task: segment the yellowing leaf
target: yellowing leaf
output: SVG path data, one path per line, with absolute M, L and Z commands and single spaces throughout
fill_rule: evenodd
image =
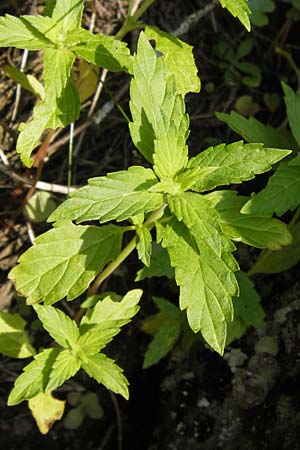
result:
M 82 103 L 85 101 L 95 93 L 98 83 L 98 79 L 99 69 L 98 67 L 83 60 L 79 61 L 79 74 L 78 78 L 76 82 L 76 86 L 78 90 L 80 101 Z
M 54 422 L 60 420 L 63 415 L 66 401 L 55 399 L 52 395 L 50 391 L 46 393 L 41 393 L 36 396 L 28 401 L 28 405 L 36 422 L 39 429 L 42 434 L 47 434 Z

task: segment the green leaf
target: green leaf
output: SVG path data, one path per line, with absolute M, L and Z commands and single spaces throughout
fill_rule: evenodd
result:
M 290 229 L 293 239 L 290 245 L 284 247 L 278 250 L 274 251 L 269 251 L 261 253 L 258 259 L 254 265 L 251 269 L 251 274 L 262 273 L 267 274 L 271 274 L 283 272 L 295 266 L 300 260 L 300 223 L 298 222 Z
M 249 14 L 251 14 L 251 11 L 248 6 L 248 0 L 219 0 L 223 8 L 226 8 L 233 16 L 238 18 L 248 31 L 250 31 L 250 25 Z
M 83 363 L 82 367 L 90 377 L 94 378 L 98 382 L 104 385 L 108 389 L 109 389 L 115 393 L 120 394 L 126 399 L 130 398 L 129 397 L 128 387 L 128 382 L 122 373 L 122 369 L 114 363 L 114 361 L 102 353 L 90 356 L 87 357 L 87 362 Z
M 0 310 L 0 353 L 15 358 L 26 358 L 32 356 L 35 352 L 28 339 L 27 334 L 24 329 L 27 323 L 17 314 L 12 314 Z
M 178 93 L 184 95 L 189 92 L 200 92 L 200 80 L 197 74 L 197 70 L 192 51 L 192 47 L 176 37 L 171 35 L 170 33 L 165 32 L 154 26 L 145 26 L 145 33 L 149 40 L 155 39 L 156 43 L 156 50 L 160 51 L 164 56 L 167 69 L 170 73 L 175 75 L 175 80 Z
M 103 67 L 111 71 L 125 71 L 131 73 L 132 71 L 132 58 L 126 43 L 120 41 L 111 36 L 107 36 L 102 34 L 93 34 L 86 30 L 82 29 L 76 29 L 70 32 L 69 32 L 64 42 L 76 55 L 95 65 Z
M 152 241 L 152 246 L 150 262 L 150 267 L 144 267 L 138 271 L 136 276 L 135 281 L 140 281 L 146 278 L 159 277 L 165 276 L 170 279 L 174 279 L 175 275 L 173 267 L 171 267 L 169 256 L 167 251 L 159 245 Z
M 48 331 L 54 340 L 63 347 L 74 347 L 75 344 L 79 336 L 79 331 L 77 326 L 75 322 L 68 316 L 58 309 L 50 306 L 35 305 L 34 308 L 39 318 L 42 323 L 44 328 Z
M 143 263 L 144 265 L 148 267 L 150 266 L 151 250 L 152 237 L 150 232 L 148 228 L 143 226 L 141 226 L 136 228 L 136 246 L 139 258 Z
M 282 86 L 284 91 L 285 97 L 284 97 L 286 105 L 288 120 L 289 118 L 289 124 L 291 128 L 293 135 L 300 147 L 300 125 L 298 119 L 300 112 L 300 90 L 295 92 L 286 84 L 282 82 Z
M 23 400 L 32 398 L 41 392 L 45 391 L 48 383 L 53 364 L 55 360 L 60 352 L 58 349 L 50 348 L 43 351 L 35 356 L 33 361 L 23 369 L 25 371 L 16 379 L 14 387 L 9 396 L 8 401 L 9 406 L 15 405 L 23 401 Z
M 44 11 L 44 15 L 47 16 L 52 16 L 53 10 L 56 4 L 56 0 L 46 0 L 45 8 Z
M 72 351 L 66 349 L 59 352 L 53 364 L 45 390 L 50 391 L 55 389 L 60 386 L 66 381 L 70 378 L 74 376 L 79 370 L 81 366 L 81 362 L 77 355 L 74 355 Z
M 240 241 L 257 248 L 267 248 L 271 250 L 275 250 L 290 244 L 292 237 L 286 225 L 278 220 L 262 215 L 253 214 L 249 215 L 242 214 L 240 210 L 247 201 L 247 197 L 240 196 L 234 191 L 217 191 L 207 195 L 207 197 L 214 205 L 220 216 L 220 222 L 223 230 L 232 240 Z
M 217 118 L 224 122 L 235 132 L 243 137 L 246 141 L 254 143 L 259 142 L 270 148 L 274 147 L 282 149 L 294 149 L 298 147 L 297 143 L 290 132 L 285 128 L 282 127 L 274 128 L 269 125 L 265 125 L 253 117 L 246 118 L 232 110 L 230 114 L 216 113 Z
M 72 300 L 86 290 L 93 279 L 101 272 L 108 261 L 115 258 L 119 254 L 122 238 L 122 230 L 116 226 L 110 225 L 99 228 L 92 226 L 76 226 L 72 224 L 64 224 L 43 234 L 36 239 L 34 246 L 24 253 L 19 260 L 20 264 L 10 272 L 9 277 L 16 280 L 16 284 L 18 291 L 28 298 L 28 303 L 35 303 L 43 301 L 47 304 L 51 304 L 67 296 L 67 300 Z
M 56 208 L 57 205 L 53 194 L 45 191 L 39 191 L 35 192 L 27 203 L 23 211 L 23 213 L 27 219 L 33 222 L 45 222 L 49 216 Z
M 2 68 L 6 75 L 7 75 L 14 81 L 20 84 L 23 88 L 32 93 L 38 98 L 43 99 L 45 94 L 43 85 L 33 76 L 22 72 L 16 67 L 8 65 L 3 65 Z
M 247 214 L 256 214 L 267 215 L 271 216 L 274 212 L 279 216 L 285 214 L 288 210 L 292 211 L 298 207 L 300 203 L 300 158 L 298 155 L 297 157 L 288 162 L 281 163 L 276 172 L 270 177 L 267 185 L 264 189 L 254 196 L 246 203 L 242 209 L 242 213 Z
M 8 14 L 3 17 L 0 17 L 0 47 L 13 47 L 31 50 L 38 50 L 53 46 L 55 45 L 44 33 L 47 27 L 49 28 L 53 26 L 53 22 L 50 18 L 39 16 L 22 16 L 18 18 Z
M 43 78 L 45 82 L 45 86 L 46 94 L 49 103 L 56 104 L 57 100 L 61 97 L 71 76 L 73 66 L 75 59 L 74 53 L 64 48 L 60 49 L 56 49 L 49 48 L 44 51 L 44 55 Z
M 157 363 L 171 351 L 179 337 L 181 329 L 182 315 L 177 307 L 168 301 L 162 298 L 154 297 L 154 301 L 161 312 L 147 319 L 146 319 L 141 330 L 147 332 L 147 322 L 155 320 L 158 322 L 158 326 L 154 333 L 153 339 L 148 347 L 144 357 L 143 368 L 147 368 Z
M 150 44 L 143 31 L 139 38 L 137 51 L 133 61 L 133 69 L 134 77 L 131 83 L 130 91 L 131 97 L 130 107 L 133 121 L 129 125 L 132 138 L 134 143 L 148 161 L 152 162 L 156 139 L 156 151 L 155 169 L 160 177 L 172 177 L 186 165 L 187 151 L 185 144 L 188 134 L 189 119 L 185 112 L 183 97 L 177 92 L 174 75 L 169 72 L 166 66 L 164 56 L 158 57 L 155 51 Z M 171 152 L 170 143 L 164 151 L 164 145 L 169 140 L 169 135 L 175 147 Z
M 58 29 L 65 34 L 70 30 L 76 29 L 76 28 L 80 27 L 82 16 L 84 4 L 84 0 L 57 0 L 55 5 L 52 9 L 52 19 L 56 21 L 58 25 Z
M 163 234 L 163 247 L 167 248 L 172 265 L 175 269 L 176 282 L 180 287 L 180 306 L 182 310 L 187 309 L 187 316 L 190 326 L 194 332 L 200 331 L 203 337 L 211 347 L 222 355 L 226 341 L 227 323 L 233 319 L 233 309 L 231 297 L 237 294 L 238 286 L 233 272 L 238 270 L 238 265 L 227 249 L 222 249 L 221 257 L 216 257 L 215 253 L 203 240 L 200 248 L 184 223 L 177 221 L 174 217 L 167 225 Z
M 267 25 L 269 21 L 266 13 L 268 13 L 273 12 L 275 8 L 275 4 L 274 1 L 270 0 L 247 0 L 249 1 L 249 5 L 251 12 L 250 19 L 253 24 L 257 26 L 263 26 Z
M 189 160 L 189 168 L 200 167 L 216 167 L 215 171 L 209 173 L 201 179 L 193 187 L 193 189 L 200 192 L 213 189 L 218 186 L 226 185 L 234 183 L 240 183 L 243 181 L 253 179 L 255 175 L 263 173 L 271 169 L 271 165 L 279 161 L 292 152 L 289 150 L 283 150 L 274 148 L 263 148 L 263 144 L 244 144 L 242 140 L 228 145 L 222 144 L 215 147 L 211 147 Z
M 88 181 L 89 185 L 78 190 L 70 195 L 70 198 L 57 208 L 47 221 L 53 221 L 69 219 L 74 220 L 78 223 L 89 220 L 99 220 L 101 223 L 112 220 L 122 221 L 138 214 L 152 211 L 160 207 L 163 202 L 163 198 L 161 194 L 148 192 L 146 191 L 158 181 L 151 169 L 146 169 L 139 166 L 133 166 L 127 170 L 112 173 L 104 177 L 93 178 Z

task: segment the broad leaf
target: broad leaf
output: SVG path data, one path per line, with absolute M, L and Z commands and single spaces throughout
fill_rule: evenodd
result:
M 65 34 L 70 30 L 80 27 L 82 17 L 84 2 L 83 0 L 57 0 L 55 6 L 51 8 L 52 10 L 52 19 L 56 21 L 59 30 Z
M 46 17 L 36 16 L 33 20 L 33 16 L 22 16 L 18 18 L 8 14 L 3 17 L 0 17 L 0 47 L 14 47 L 31 50 L 38 50 L 50 47 L 54 47 L 55 44 L 44 34 L 46 27 L 51 28 L 53 25 L 52 19 Z
M 213 189 L 218 186 L 226 185 L 252 179 L 258 174 L 263 173 L 271 169 L 271 165 L 279 161 L 292 152 L 291 151 L 272 148 L 264 148 L 262 144 L 245 144 L 241 141 L 227 145 L 223 143 L 215 147 L 211 147 L 197 155 L 189 161 L 189 168 L 200 167 L 215 167 L 216 170 L 205 175 L 193 186 L 193 189 L 200 192 Z
M 217 118 L 224 122 L 235 132 L 243 137 L 247 141 L 253 143 L 259 142 L 270 148 L 275 147 L 281 149 L 294 149 L 298 148 L 297 143 L 288 129 L 282 127 L 274 128 L 269 125 L 265 125 L 253 117 L 247 118 L 231 110 L 230 114 L 216 113 Z
M 240 196 L 234 191 L 217 191 L 207 195 L 207 197 L 214 205 L 220 216 L 220 220 L 223 231 L 233 240 L 240 241 L 257 248 L 267 248 L 271 250 L 279 249 L 283 246 L 290 244 L 291 240 L 291 235 L 286 225 L 278 220 L 262 215 L 253 214 L 249 215 L 242 214 L 240 210 L 247 201 L 247 197 Z
M 54 340 L 63 347 L 69 348 L 68 347 L 72 348 L 76 342 L 79 336 L 79 331 L 77 326 L 75 322 L 68 316 L 58 309 L 50 306 L 35 305 L 34 309 L 37 313 L 39 318 L 42 323 L 44 328 L 48 331 Z
M 122 373 L 122 369 L 114 363 L 114 361 L 103 354 L 98 354 L 87 357 L 87 361 L 82 364 L 82 367 L 90 377 L 94 378 L 97 382 L 101 383 L 108 389 L 109 389 L 115 393 L 120 394 L 126 399 L 130 398 L 129 397 L 128 387 L 128 382 Z
M 56 104 L 57 100 L 61 97 L 71 76 L 73 66 L 75 59 L 74 53 L 64 48 L 60 49 L 50 49 L 52 48 L 44 50 L 44 58 L 43 77 L 45 84 L 46 95 L 48 99 L 48 104 Z
M 219 0 L 223 8 L 226 8 L 233 16 L 238 18 L 248 31 L 250 31 L 250 25 L 249 14 L 251 14 L 251 12 L 248 6 L 248 1 L 246 0 Z
M 23 401 L 23 400 L 32 398 L 41 392 L 45 392 L 48 383 L 53 364 L 55 360 L 60 352 L 58 349 L 50 348 L 52 349 L 47 349 L 36 355 L 33 361 L 23 369 L 25 371 L 16 379 L 14 387 L 9 396 L 8 401 L 9 406 L 15 405 Z
M 35 397 L 29 400 L 28 405 L 40 431 L 43 434 L 47 434 L 51 428 L 54 422 L 60 420 L 64 413 L 66 401 L 64 400 L 59 400 L 53 397 L 51 393 L 47 392 L 48 393 L 40 393 Z
M 150 267 L 144 267 L 138 271 L 136 276 L 135 281 L 140 281 L 146 278 L 159 277 L 165 276 L 171 279 L 175 278 L 174 268 L 171 266 L 169 256 L 167 250 L 163 248 L 159 245 L 152 241 L 152 246 L 150 262 Z
M 148 347 L 144 357 L 143 368 L 147 368 L 157 363 L 171 351 L 179 337 L 181 329 L 182 315 L 177 307 L 168 301 L 162 298 L 156 297 L 153 299 L 160 311 L 159 313 L 146 319 L 143 324 L 142 329 L 145 332 L 153 335 L 153 339 Z
M 163 202 L 163 198 L 161 194 L 147 192 L 147 190 L 157 182 L 157 180 L 152 170 L 137 166 L 132 166 L 126 171 L 115 172 L 103 177 L 93 178 L 88 181 L 89 185 L 80 189 L 75 192 L 70 194 L 70 198 L 57 208 L 48 220 L 53 221 L 69 219 L 74 220 L 78 223 L 89 220 L 98 220 L 101 222 L 106 222 L 112 220 L 122 221 L 138 214 L 152 211 L 160 207 Z
M 112 225 L 99 228 L 92 226 L 75 226 L 71 224 L 64 224 L 47 232 L 37 238 L 34 245 L 22 255 L 17 266 L 10 272 L 9 277 L 16 280 L 16 284 L 18 291 L 28 298 L 28 303 L 35 303 L 43 301 L 47 304 L 51 304 L 67 296 L 67 300 L 72 300 L 86 290 L 93 279 L 100 273 L 107 262 L 117 256 L 120 250 L 122 237 L 122 229 Z
M 170 33 L 165 32 L 154 26 L 146 26 L 145 33 L 149 40 L 154 39 L 156 42 L 155 48 L 164 55 L 166 66 L 169 72 L 175 74 L 175 80 L 178 93 L 184 95 L 189 92 L 200 92 L 200 80 L 197 74 L 197 70 L 192 51 L 192 47 L 176 37 L 171 35 Z
M 300 260 L 300 223 L 298 222 L 290 229 L 293 239 L 291 244 L 280 249 L 276 251 L 269 251 L 261 253 L 258 259 L 254 265 L 251 269 L 251 274 L 262 273 L 267 274 L 271 274 L 280 273 L 290 269 L 296 265 Z
M 28 339 L 27 333 L 24 330 L 26 323 L 18 314 L 12 314 L 0 310 L 0 353 L 15 358 L 26 358 L 32 356 L 35 352 Z
M 111 36 L 107 36 L 102 34 L 93 34 L 86 30 L 82 29 L 76 29 L 68 33 L 68 34 L 64 41 L 73 52 L 87 61 L 98 66 L 104 67 L 111 71 L 126 71 L 130 73 L 132 72 L 132 58 L 126 43 L 120 41 Z
M 130 90 L 131 98 L 130 107 L 133 119 L 129 126 L 131 135 L 134 143 L 148 161 L 152 162 L 156 139 L 156 172 L 161 177 L 171 177 L 181 170 L 186 165 L 187 149 L 184 145 L 188 135 L 189 118 L 185 113 L 183 98 L 177 91 L 174 74 L 170 73 L 166 66 L 164 57 L 158 57 L 155 51 L 150 44 L 143 31 L 139 38 L 137 51 L 133 63 L 133 71 L 134 77 L 132 81 Z M 163 150 L 165 138 L 170 132 L 175 146 L 171 154 L 170 149 Z
M 180 306 L 182 310 L 187 309 L 187 316 L 190 326 L 194 332 L 200 331 L 203 337 L 211 347 L 222 355 L 226 341 L 227 323 L 233 319 L 233 309 L 231 297 L 237 294 L 238 286 L 233 272 L 238 270 L 238 265 L 227 249 L 222 251 L 221 257 L 217 257 L 214 251 L 203 242 L 200 249 L 185 224 L 179 222 L 174 218 L 167 224 L 163 236 L 163 244 L 168 250 L 172 266 L 174 266 L 176 282 L 180 287 Z
M 300 147 L 300 126 L 299 122 L 300 108 L 300 90 L 295 92 L 286 84 L 282 82 L 282 86 L 284 91 L 285 97 L 284 97 L 286 105 L 288 120 L 289 118 L 289 124 L 291 128 L 293 135 Z
M 152 237 L 150 232 L 148 228 L 143 226 L 141 226 L 136 228 L 136 246 L 139 258 L 143 263 L 144 265 L 149 267 L 150 263 L 151 253 L 151 249 Z
M 254 196 L 246 203 L 242 209 L 242 213 L 249 214 L 262 214 L 271 216 L 274 212 L 279 216 L 281 216 L 289 210 L 293 211 L 295 209 L 300 205 L 300 158 L 298 155 L 297 157 L 288 162 L 281 163 L 276 172 L 270 177 L 267 185 L 264 189 Z

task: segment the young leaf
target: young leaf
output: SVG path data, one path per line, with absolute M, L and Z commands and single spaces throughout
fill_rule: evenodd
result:
M 139 38 L 137 51 L 133 61 L 133 69 L 134 77 L 131 83 L 130 91 L 131 97 L 130 107 L 133 120 L 129 125 L 132 138 L 134 143 L 148 161 L 153 162 L 154 144 L 155 140 L 160 141 L 164 136 L 168 136 L 170 127 L 173 130 L 170 132 L 176 135 L 172 138 L 176 143 L 176 152 L 171 153 L 166 151 L 165 156 L 161 150 L 161 155 L 158 155 L 160 146 L 157 145 L 156 153 L 157 151 L 156 169 L 170 178 L 184 167 L 187 156 L 187 150 L 185 146 L 180 144 L 187 140 L 189 122 L 188 117 L 185 113 L 185 108 L 182 96 L 177 93 L 174 75 L 169 72 L 166 66 L 164 57 L 158 57 L 155 51 L 142 31 Z M 159 163 L 162 157 L 167 163 L 167 169 L 164 170 L 163 163 Z
M 158 181 L 152 170 L 137 166 L 132 166 L 126 171 L 115 172 L 103 177 L 93 178 L 88 181 L 89 185 L 80 189 L 75 192 L 70 194 L 70 198 L 57 208 L 47 221 L 55 221 L 68 219 L 75 220 L 79 223 L 84 221 L 93 220 L 98 220 L 102 223 L 114 219 L 118 221 L 125 220 L 140 213 L 144 213 L 152 211 L 160 207 L 163 202 L 163 198 L 161 194 L 148 192 L 146 191 Z
M 4 17 L 0 17 L 0 47 L 13 47 L 31 50 L 39 50 L 49 47 L 53 47 L 56 45 L 42 32 L 49 28 L 53 27 L 53 23 L 51 19 L 46 17 L 36 16 L 34 20 L 32 16 L 22 16 L 18 18 L 8 14 Z
M 50 348 L 43 351 L 35 356 L 33 361 L 23 369 L 25 371 L 16 379 L 14 387 L 9 396 L 8 401 L 9 406 L 15 405 L 23 401 L 23 400 L 32 398 L 41 392 L 45 391 L 45 389 L 49 380 L 50 373 L 54 362 L 60 352 L 58 349 Z
M 90 377 L 94 378 L 97 382 L 101 383 L 108 389 L 109 389 L 115 393 L 120 394 L 126 399 L 130 398 L 129 397 L 128 387 L 128 382 L 122 373 L 122 369 L 114 363 L 114 361 L 105 355 L 100 353 L 88 357 L 86 362 L 82 363 L 82 367 Z
M 79 336 L 79 331 L 77 326 L 75 322 L 69 317 L 61 311 L 54 307 L 48 306 L 35 305 L 34 308 L 45 329 L 47 330 L 55 341 L 63 347 L 72 348 L 76 342 Z
M 205 175 L 192 188 L 199 192 L 214 189 L 215 187 L 234 183 L 240 183 L 243 181 L 253 179 L 256 174 L 263 173 L 271 169 L 271 165 L 279 161 L 292 152 L 289 150 L 283 150 L 274 148 L 263 148 L 263 144 L 244 144 L 242 140 L 228 145 L 222 143 L 216 147 L 211 147 L 189 160 L 189 168 L 200 167 L 215 167 L 216 170 Z
M 66 349 L 59 352 L 53 363 L 52 368 L 50 372 L 46 387 L 45 386 L 44 391 L 50 391 L 55 389 L 60 386 L 66 381 L 70 378 L 74 376 L 79 370 L 81 366 L 81 361 L 78 355 L 74 355 L 73 351 Z
M 86 30 L 82 29 L 74 29 L 68 33 L 64 41 L 76 55 L 95 65 L 106 68 L 112 71 L 120 71 L 122 70 L 131 73 L 132 71 L 132 58 L 126 43 L 120 41 L 111 36 L 107 36 L 102 34 L 93 34 Z
M 237 294 L 238 286 L 233 272 L 238 270 L 238 265 L 227 249 L 223 250 L 220 258 L 216 257 L 215 252 L 202 241 L 200 250 L 185 224 L 172 218 L 164 230 L 162 244 L 168 251 L 172 265 L 175 269 L 176 282 L 180 287 L 180 306 L 182 310 L 187 309 L 187 315 L 190 326 L 194 332 L 201 331 L 202 336 L 214 350 L 221 354 L 223 353 L 226 340 L 227 324 L 233 317 L 233 309 L 231 297 Z
M 181 329 L 182 315 L 177 307 L 168 301 L 162 298 L 156 297 L 153 299 L 160 311 L 159 313 L 145 320 L 142 329 L 145 333 L 153 334 L 153 339 L 148 347 L 144 357 L 143 368 L 147 368 L 158 363 L 161 359 L 167 355 L 174 346 L 179 337 Z M 155 319 L 158 325 L 153 333 L 149 333 L 148 326 L 149 322 L 152 324 Z
M 288 120 L 289 118 L 289 124 L 291 128 L 293 135 L 300 147 L 300 127 L 298 119 L 300 114 L 300 90 L 295 92 L 286 84 L 282 82 L 282 86 L 284 91 L 285 97 L 284 97 L 286 105 Z
M 26 323 L 19 314 L 12 314 L 0 310 L 0 353 L 15 358 L 26 358 L 32 356 L 35 352 L 28 339 L 27 333 L 24 330 Z
M 230 114 L 220 113 L 216 113 L 217 118 L 224 122 L 235 132 L 243 137 L 247 141 L 253 143 L 259 142 L 270 148 L 289 149 L 294 149 L 298 148 L 297 143 L 290 131 L 282 127 L 274 128 L 269 125 L 265 125 L 253 117 L 247 118 L 231 110 Z
M 251 14 L 251 11 L 248 6 L 248 1 L 246 0 L 219 0 L 223 8 L 226 8 L 233 16 L 238 18 L 248 31 L 250 31 L 250 25 L 249 14 Z
M 86 290 L 93 279 L 100 273 L 107 262 L 119 254 L 122 238 L 122 229 L 112 225 L 106 226 L 100 228 L 92 226 L 77 226 L 71 224 L 64 224 L 45 233 L 37 238 L 34 245 L 22 255 L 17 266 L 10 272 L 9 277 L 16 280 L 17 289 L 27 298 L 28 304 L 43 301 L 47 304 L 51 304 L 67 296 L 67 300 L 72 300 Z
M 150 267 L 144 267 L 138 271 L 136 276 L 135 281 L 140 281 L 146 278 L 167 276 L 170 280 L 175 278 L 174 268 L 171 266 L 169 256 L 167 250 L 163 248 L 159 245 L 152 241 L 152 246 L 150 262 Z
M 247 197 L 238 196 L 235 191 L 216 191 L 206 196 L 214 205 L 220 216 L 220 222 L 224 233 L 234 240 L 243 242 L 254 247 L 261 248 L 267 248 L 271 250 L 281 249 L 281 246 L 289 245 L 292 237 L 286 225 L 278 220 L 266 216 L 253 214 L 249 215 L 242 214 L 240 210 L 247 201 Z
M 300 158 L 298 155 L 297 157 L 288 162 L 281 163 L 277 170 L 269 179 L 267 186 L 261 191 L 250 199 L 243 207 L 241 212 L 245 214 L 256 214 L 267 215 L 271 216 L 274 212 L 279 216 L 285 214 L 288 210 L 292 211 L 298 207 L 300 203 Z
M 55 20 L 58 25 L 58 30 L 66 34 L 70 30 L 76 29 L 76 28 L 80 27 L 83 12 L 84 0 L 57 0 L 55 6 L 51 8 L 52 10 L 52 19 Z
M 146 26 L 145 31 L 146 36 L 150 40 L 154 39 L 156 42 L 155 48 L 164 55 L 166 66 L 169 72 L 175 74 L 175 80 L 178 93 L 184 95 L 189 92 L 200 92 L 200 80 L 197 74 L 197 67 L 196 67 L 192 51 L 192 47 L 176 37 L 159 29 L 158 27 L 152 26 Z
M 150 232 L 148 228 L 143 226 L 141 226 L 136 228 L 136 246 L 138 253 L 139 258 L 143 263 L 145 266 L 149 267 L 150 263 L 151 253 L 151 249 L 152 237 Z

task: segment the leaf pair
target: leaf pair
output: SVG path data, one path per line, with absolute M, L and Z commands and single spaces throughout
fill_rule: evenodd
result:
M 122 326 L 129 322 L 139 309 L 138 305 L 142 292 L 141 290 L 134 290 L 127 293 L 121 302 L 114 302 L 108 297 L 87 312 L 79 326 L 61 311 L 53 307 L 36 305 L 35 309 L 44 327 L 61 348 L 49 348 L 36 355 L 33 362 L 26 366 L 22 375 L 17 378 L 15 385 L 9 396 L 8 405 L 15 405 L 26 399 L 30 399 L 42 392 L 48 392 L 58 387 L 78 372 L 81 367 L 90 376 L 100 383 L 104 384 L 107 388 L 128 398 L 128 383 L 121 370 L 111 359 L 99 351 L 105 347 L 120 330 Z

